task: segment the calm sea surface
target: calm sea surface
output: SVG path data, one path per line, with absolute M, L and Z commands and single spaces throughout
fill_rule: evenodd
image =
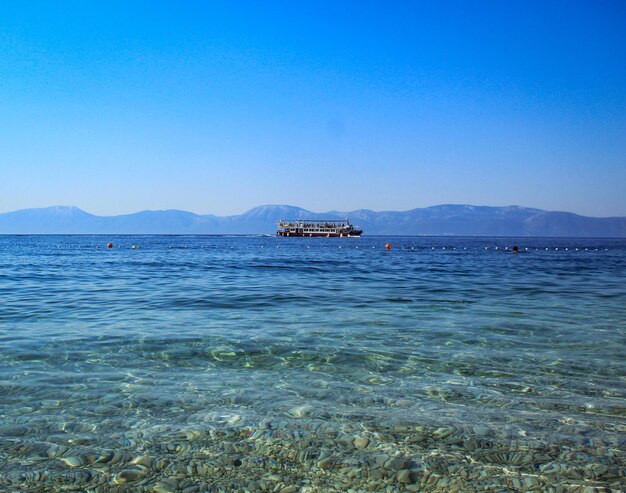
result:
M 622 491 L 626 482 L 626 240 L 595 239 L 381 238 L 294 238 L 203 236 L 0 236 L 0 491 L 270 491 L 274 492 L 379 491 L 542 491 L 567 492 Z M 509 252 L 517 244 L 520 254 Z

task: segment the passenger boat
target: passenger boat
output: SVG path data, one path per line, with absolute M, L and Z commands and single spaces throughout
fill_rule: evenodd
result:
M 342 220 L 312 220 L 299 219 L 295 220 L 282 220 L 278 221 L 278 227 L 277 236 L 292 237 L 358 237 L 362 234 L 362 230 L 358 229 L 350 223 L 348 219 Z

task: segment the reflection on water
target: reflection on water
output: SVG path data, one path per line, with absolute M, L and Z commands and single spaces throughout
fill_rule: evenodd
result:
M 626 479 L 626 367 L 626 242 L 622 240 L 473 239 L 425 238 L 285 239 L 261 237 L 193 237 L 3 236 L 0 241 L 0 491 L 305 491 L 585 491 L 623 490 Z M 512 244 L 520 245 L 520 254 L 511 253 Z

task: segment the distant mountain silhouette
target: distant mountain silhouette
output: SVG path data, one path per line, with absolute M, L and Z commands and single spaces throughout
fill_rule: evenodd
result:
M 566 212 L 554 212 L 516 206 L 496 207 L 465 205 L 441 205 L 404 211 L 386 211 L 378 212 L 364 209 L 353 211 L 336 211 L 318 213 L 287 205 L 263 205 L 239 215 L 227 216 L 202 215 L 180 210 L 147 211 L 117 216 L 98 216 L 90 214 L 76 207 L 59 206 L 36 209 L 26 209 L 0 214 L 0 234 L 274 234 L 276 230 L 276 221 L 280 219 L 342 219 L 348 217 L 352 223 L 360 227 L 369 235 L 448 235 L 471 236 L 541 236 L 564 237 L 626 237 L 626 217 L 593 218 Z

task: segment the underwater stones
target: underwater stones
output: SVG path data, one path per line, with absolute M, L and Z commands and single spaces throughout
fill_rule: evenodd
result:
M 165 444 L 164 448 L 170 453 L 181 454 L 186 452 L 190 450 L 191 448 L 189 444 L 185 442 L 182 443 L 178 442 L 172 442 Z
M 115 475 L 114 482 L 118 484 L 122 484 L 133 483 L 143 479 L 146 474 L 147 469 L 143 467 L 138 466 L 135 467 L 124 469 Z
M 389 462 L 390 456 L 386 454 L 378 454 L 374 456 L 373 457 L 373 458 L 377 467 L 383 467 L 388 460 Z
M 339 467 L 341 465 L 341 461 L 338 457 L 332 456 L 328 456 L 324 458 L 317 462 L 316 466 L 321 469 L 331 469 Z
M 297 450 L 293 456 L 293 458 L 298 460 L 300 462 L 308 462 L 316 459 L 319 457 L 320 453 L 318 450 L 310 448 L 302 450 Z
M 202 490 L 200 486 L 195 484 L 190 484 L 192 485 L 187 485 L 183 487 L 181 493 L 198 493 Z
M 373 432 L 378 431 L 382 431 L 383 427 L 380 423 L 373 421 L 365 421 L 361 423 L 361 427 L 366 431 Z
M 394 471 L 398 471 L 409 468 L 412 464 L 411 462 L 404 459 L 396 458 L 388 460 L 385 464 L 386 468 Z
M 539 469 L 543 474 L 555 474 L 562 470 L 562 466 L 560 464 L 553 462 L 549 462 L 549 463 L 540 464 Z
M 443 415 L 437 423 L 407 416 L 402 410 L 392 410 L 393 416 L 379 417 L 378 411 L 364 410 L 333 414 L 333 420 L 319 420 L 320 413 L 313 410 L 314 419 L 295 420 L 284 414 L 294 403 L 277 407 L 270 403 L 264 413 L 228 405 L 206 412 L 183 416 L 173 412 L 153 420 L 147 414 L 135 413 L 124 419 L 102 419 L 95 434 L 55 434 L 46 429 L 47 419 L 2 424 L 40 430 L 27 436 L 0 439 L 0 452 L 20 474 L 7 474 L 0 462 L 0 491 L 15 491 L 20 477 L 24 491 L 55 493 L 68 490 L 98 493 L 195 493 L 241 492 L 246 493 L 278 493 L 292 489 L 294 493 L 357 493 L 376 492 L 462 493 L 471 491 L 577 493 L 620 491 L 624 479 L 623 450 L 611 447 L 612 454 L 595 454 L 597 443 L 571 442 L 556 444 L 550 429 L 545 436 L 535 432 L 522 439 L 517 434 L 518 424 L 505 425 L 485 419 L 485 424 L 460 422 Z M 35 467 L 50 474 L 44 487 L 34 485 L 41 475 L 25 473 L 25 469 Z M 243 416 L 239 426 L 230 426 L 225 418 L 237 413 Z M 365 430 L 361 423 L 375 423 L 376 430 Z M 391 430 L 396 424 L 406 431 L 396 433 Z M 73 416 L 63 415 L 59 422 L 68 422 Z M 484 426 L 487 436 L 481 436 L 479 426 Z M 62 445 L 40 441 L 45 437 Z M 567 486 L 557 489 L 559 481 Z M 75 422 L 84 422 L 77 415 Z
M 547 488 L 548 493 L 565 493 L 565 487 L 562 485 L 557 484 L 549 487 Z
M 411 432 L 413 428 L 412 425 L 413 424 L 401 422 L 393 422 L 395 423 L 391 423 L 388 430 L 394 433 L 407 433 Z
M 94 424 L 75 422 L 63 423 L 63 431 L 67 433 L 89 433 L 95 431 L 96 427 Z
M 87 449 L 74 451 L 75 455 L 64 457 L 59 457 L 58 460 L 66 466 L 69 467 L 78 467 L 96 464 L 96 465 L 105 464 L 110 465 L 125 460 L 125 455 L 119 451 L 105 450 L 104 451 L 92 450 Z
M 175 479 L 164 479 L 157 482 L 151 489 L 156 493 L 173 493 L 177 491 L 179 482 Z
M 251 492 L 255 492 L 259 490 L 260 488 L 258 481 L 252 480 L 254 481 L 249 481 L 246 486 L 246 489 Z
M 367 447 L 369 445 L 370 441 L 369 439 L 365 437 L 358 436 L 354 438 L 353 443 L 354 447 L 357 449 L 363 449 Z
M 537 478 L 533 476 L 526 476 L 523 481 L 524 488 L 528 490 L 533 490 L 539 488 L 540 484 Z
M 194 476 L 208 476 L 218 471 L 220 467 L 216 464 L 212 463 L 208 463 L 188 462 L 185 471 L 186 474 Z
M 397 472 L 397 481 L 400 483 L 409 484 L 413 483 L 412 479 L 411 478 L 411 471 L 407 469 L 404 469 Z
M 479 436 L 485 436 L 489 434 L 491 430 L 487 427 L 483 425 L 477 425 L 479 426 L 475 426 L 471 429 Z
M 278 493 L 294 493 L 298 491 L 298 487 L 296 486 L 290 485 L 292 486 L 287 486 L 278 491 L 280 492 Z
M 21 415 L 33 413 L 35 410 L 35 408 L 31 406 L 23 406 L 15 409 L 15 414 L 17 415 Z
M 455 432 L 455 428 L 451 427 L 440 427 L 433 431 L 432 434 L 435 437 L 439 439 L 444 439 L 448 437 L 454 433 Z
M 314 410 L 313 406 L 308 404 L 304 404 L 306 405 L 297 406 L 288 410 L 287 413 L 290 416 L 294 418 L 303 418 L 309 416 L 311 416 Z
M 114 416 L 119 412 L 118 408 L 112 405 L 99 405 L 94 407 L 92 411 L 94 415 L 103 416 Z
M 413 403 L 413 402 L 407 399 L 402 399 L 395 401 L 395 406 L 398 407 L 402 408 L 406 408 L 410 407 Z
M 420 485 L 424 488 L 431 488 L 436 486 L 439 482 L 441 478 L 442 477 L 436 474 L 428 474 L 430 475 L 425 475 L 422 477 L 420 481 Z
M 44 470 L 28 471 L 9 471 L 3 476 L 11 483 L 21 484 L 31 482 L 39 482 L 47 480 L 49 476 L 49 472 Z
M 336 443 L 340 445 L 344 448 L 350 449 L 354 446 L 353 443 L 354 440 L 352 436 L 351 436 L 347 434 L 343 433 L 336 438 Z
M 55 477 L 56 482 L 64 484 L 82 485 L 91 481 L 93 477 L 93 473 L 91 471 L 83 469 L 77 469 L 73 470 L 69 470 L 58 473 Z
M 590 474 L 590 476 L 597 479 L 602 477 L 606 475 L 609 471 L 609 467 L 604 464 L 596 463 L 587 466 L 587 469 Z
M 89 464 L 116 464 L 124 461 L 128 458 L 125 454 L 118 450 L 103 450 L 105 451 L 89 452 L 82 455 L 84 461 Z
M 187 430 L 181 430 L 175 433 L 174 436 L 175 438 L 190 441 L 194 441 L 204 436 L 205 436 L 205 432 L 201 430 L 193 429 Z
M 68 449 L 68 447 L 63 445 L 50 444 L 46 450 L 47 457 L 53 459 L 64 454 Z
M 71 456 L 69 457 L 64 457 L 59 460 L 64 463 L 66 466 L 71 467 L 78 467 L 84 465 L 84 462 L 81 456 Z
M 490 443 L 485 443 L 483 440 L 477 439 L 474 437 L 467 437 L 463 442 L 463 448 L 468 451 L 480 450 L 485 448 L 489 448 Z
M 154 464 L 154 460 L 152 457 L 143 455 L 137 457 L 130 462 L 131 465 L 144 466 L 142 467 L 150 468 Z
M 225 362 L 232 361 L 237 357 L 237 353 L 230 348 L 221 347 L 214 350 L 210 353 L 213 358 L 218 361 Z
M 0 436 L 7 437 L 18 437 L 26 435 L 29 433 L 29 428 L 25 426 L 19 425 L 15 425 L 13 426 L 4 426 L 0 427 Z
M 45 399 L 41 401 L 40 405 L 41 409 L 48 409 L 46 410 L 59 408 L 61 406 L 61 402 L 60 400 L 52 399 Z

